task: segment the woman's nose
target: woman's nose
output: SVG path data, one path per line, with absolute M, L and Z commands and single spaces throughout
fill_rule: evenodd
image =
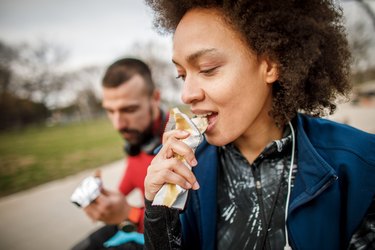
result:
M 198 81 L 193 79 L 194 78 L 186 77 L 183 88 L 181 97 L 182 101 L 186 104 L 190 104 L 203 100 L 204 96 L 204 92 L 202 88 L 199 85 Z

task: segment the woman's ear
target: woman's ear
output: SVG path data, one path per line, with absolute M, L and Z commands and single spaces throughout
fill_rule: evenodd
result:
M 266 60 L 265 58 L 266 68 L 266 73 L 265 77 L 266 83 L 271 84 L 278 80 L 279 74 L 278 64 L 276 63 L 272 60 L 268 58 Z

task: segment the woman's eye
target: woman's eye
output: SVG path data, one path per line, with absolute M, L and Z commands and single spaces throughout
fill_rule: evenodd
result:
M 180 80 L 185 81 L 185 75 L 179 75 L 175 78 L 178 79 L 182 79 Z
M 213 75 L 215 73 L 216 69 L 220 68 L 218 67 L 213 67 L 213 68 L 202 70 L 199 72 L 208 76 Z

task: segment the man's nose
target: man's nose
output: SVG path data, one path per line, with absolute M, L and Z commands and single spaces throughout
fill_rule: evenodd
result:
M 121 113 L 115 113 L 112 118 L 112 123 L 115 129 L 119 131 L 123 129 L 127 128 L 127 123 L 126 118 L 125 116 L 120 114 Z

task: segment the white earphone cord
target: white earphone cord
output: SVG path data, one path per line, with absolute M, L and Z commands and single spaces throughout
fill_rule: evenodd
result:
M 285 235 L 286 243 L 284 247 L 284 250 L 290 250 L 292 249 L 290 245 L 289 244 L 288 233 L 287 229 L 287 225 L 288 209 L 291 191 L 291 183 L 293 168 L 294 163 L 295 143 L 295 135 L 293 127 L 290 121 L 288 123 L 290 127 L 292 136 L 292 146 L 291 161 L 288 178 L 288 191 L 286 200 L 285 211 Z

